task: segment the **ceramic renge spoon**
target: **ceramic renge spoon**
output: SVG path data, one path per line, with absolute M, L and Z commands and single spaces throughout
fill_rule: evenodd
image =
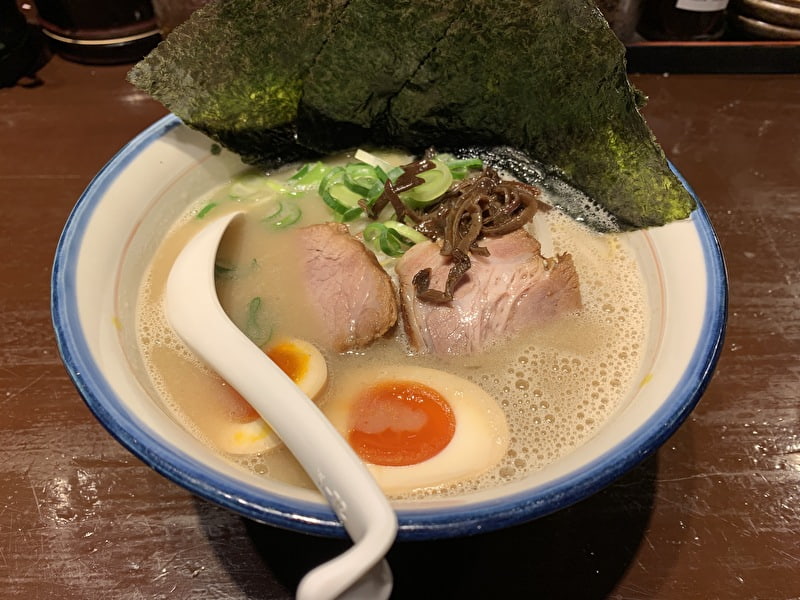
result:
M 270 425 L 294 455 L 330 504 L 354 543 L 346 552 L 310 571 L 301 581 L 297 594 L 299 600 L 322 600 L 336 598 L 356 598 L 373 599 L 388 598 L 392 588 L 392 575 L 384 556 L 394 541 L 397 529 L 397 518 L 387 499 L 360 459 L 318 408 L 275 363 L 234 325 L 220 305 L 214 282 L 214 265 L 218 246 L 227 227 L 242 212 L 235 212 L 219 218 L 196 234 L 181 251 L 170 272 L 166 288 L 166 313 L 170 324 L 186 345 L 239 392 Z

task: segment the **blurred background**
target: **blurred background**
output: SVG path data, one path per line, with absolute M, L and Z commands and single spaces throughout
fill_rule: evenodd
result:
M 800 72 L 800 0 L 595 0 L 617 37 L 627 46 L 629 72 Z M 90 64 L 118 64 L 135 62 L 146 54 L 194 11 L 209 0 L 97 0 L 0 0 L 0 85 L 12 85 L 21 79 L 35 80 L 35 72 L 52 52 L 72 61 Z

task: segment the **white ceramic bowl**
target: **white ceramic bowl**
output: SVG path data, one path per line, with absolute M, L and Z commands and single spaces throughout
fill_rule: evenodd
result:
M 255 520 L 305 532 L 340 537 L 346 533 L 319 494 L 264 479 L 224 460 L 190 435 L 154 402 L 136 350 L 133 331 L 134 305 L 139 279 L 165 231 L 191 201 L 244 168 L 236 156 L 212 151 L 212 141 L 168 116 L 148 128 L 123 148 L 94 178 L 72 212 L 57 248 L 52 281 L 52 313 L 58 344 L 65 364 L 80 393 L 101 423 L 129 450 L 160 473 L 198 495 Z M 633 245 L 647 275 L 655 319 L 645 367 L 650 376 L 647 385 L 632 391 L 621 409 L 586 443 L 544 469 L 513 483 L 467 496 L 397 503 L 400 540 L 453 537 L 501 528 L 553 512 L 595 493 L 656 450 L 686 418 L 708 384 L 721 348 L 727 309 L 727 281 L 718 243 L 702 205 L 689 220 L 634 234 Z

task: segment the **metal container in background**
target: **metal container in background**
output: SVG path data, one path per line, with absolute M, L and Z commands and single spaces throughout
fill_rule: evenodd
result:
M 35 4 L 42 30 L 54 52 L 67 59 L 83 63 L 106 64 L 135 62 L 140 59 L 161 41 L 160 31 L 157 25 L 151 0 L 36 0 Z
M 732 0 L 730 8 L 730 20 L 732 28 L 749 38 L 783 40 L 800 40 L 800 0 Z

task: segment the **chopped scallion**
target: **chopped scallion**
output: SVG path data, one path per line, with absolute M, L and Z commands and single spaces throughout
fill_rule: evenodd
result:
M 406 250 L 415 244 L 426 239 L 425 236 L 408 226 L 396 221 L 387 221 L 383 223 L 374 222 L 369 224 L 364 230 L 362 234 L 366 243 L 371 245 L 385 254 L 392 257 L 398 257 L 404 254 Z
M 265 188 L 270 189 L 279 194 L 289 196 L 297 196 L 302 194 L 302 190 L 298 190 L 286 186 L 277 181 L 272 179 L 266 178 L 265 181 Z
M 196 215 L 196 219 L 201 219 L 205 217 L 209 212 L 217 206 L 217 202 L 210 202 L 206 205 L 201 209 L 200 209 Z
M 297 189 L 312 189 L 317 187 L 329 169 L 322 163 L 318 161 L 306 164 L 287 180 L 288 184 Z
M 393 182 L 395 182 L 404 172 L 403 168 L 398 166 L 391 169 L 387 172 L 387 178 Z
M 323 177 L 319 187 L 319 192 L 324 202 L 335 214 L 338 220 L 347 221 L 356 218 L 363 212 L 359 202 L 364 196 L 350 189 L 345 181 L 346 171 L 344 167 L 338 166 L 333 168 Z
M 384 224 L 387 228 L 395 230 L 399 234 L 414 244 L 426 241 L 429 238 L 412 227 L 394 220 L 389 220 L 384 222 Z
M 453 159 L 446 162 L 447 167 L 449 168 L 454 179 L 460 180 L 465 178 L 470 170 L 478 170 L 483 168 L 483 161 L 478 158 L 470 158 L 468 159 Z
M 235 265 L 223 263 L 218 259 L 214 266 L 214 272 L 215 278 L 224 279 L 232 279 L 235 275 L 237 270 Z
M 288 200 L 282 200 L 277 202 L 276 208 L 261 220 L 275 229 L 283 229 L 296 223 L 302 215 L 301 209 L 295 202 Z
M 381 183 L 375 168 L 369 165 L 362 163 L 350 163 L 345 168 L 344 183 L 350 190 L 365 197 L 367 196 L 375 185 Z
M 401 199 L 407 204 L 412 207 L 417 208 L 423 207 L 435 201 L 446 192 L 452 183 L 453 179 L 452 173 L 444 162 L 437 160 L 430 160 L 434 164 L 434 168 L 422 172 L 417 176 L 425 182 L 416 186 L 400 194 Z
M 262 308 L 262 301 L 261 297 L 254 297 L 249 302 L 247 308 L 247 315 L 243 332 L 255 345 L 262 346 L 268 342 L 272 334 L 272 328 L 265 323 Z

